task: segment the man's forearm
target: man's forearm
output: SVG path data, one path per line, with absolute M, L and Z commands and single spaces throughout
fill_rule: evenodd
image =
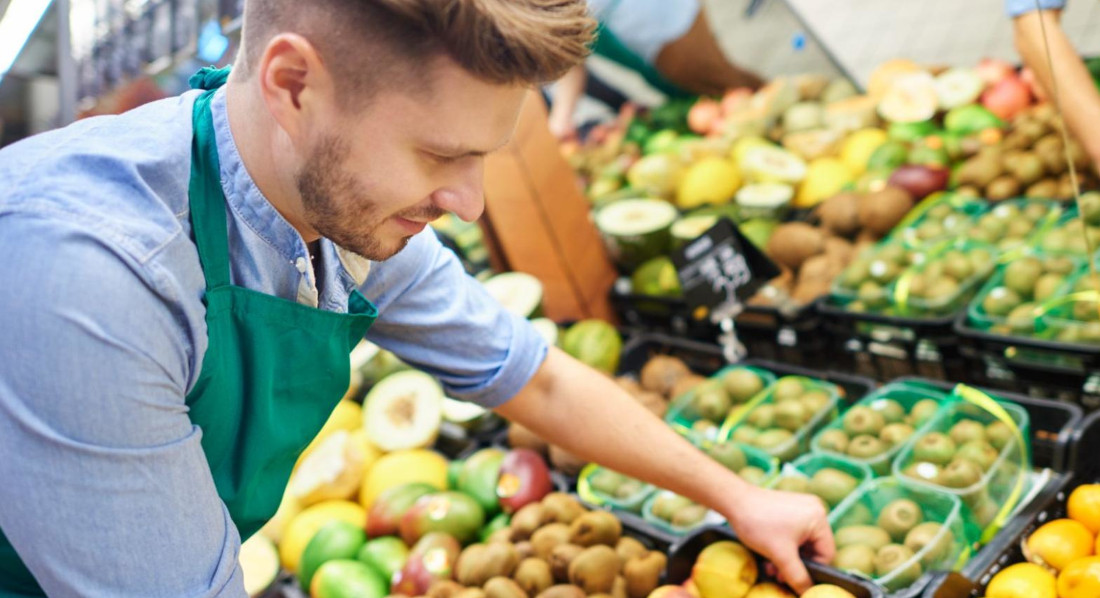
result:
M 751 486 L 698 450 L 639 404 L 610 379 L 581 364 L 560 350 L 552 349 L 536 376 L 518 396 L 497 410 L 502 415 L 527 427 L 544 439 L 583 458 L 680 494 L 716 510 L 729 517 L 738 496 Z
M 1043 89 L 1047 91 L 1053 102 L 1053 83 L 1056 78 L 1066 125 L 1075 138 L 1082 144 L 1094 163 L 1100 164 L 1100 95 L 1087 69 L 1059 23 L 1059 11 L 1036 11 L 1017 17 L 1014 24 L 1017 48 L 1024 62 L 1035 74 Z M 1043 36 L 1043 24 L 1050 49 L 1050 60 L 1048 61 Z M 1050 67 L 1051 63 L 1054 67 L 1053 79 Z

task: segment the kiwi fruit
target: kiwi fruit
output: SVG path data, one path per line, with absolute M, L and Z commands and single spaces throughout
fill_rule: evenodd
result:
M 720 386 L 709 384 L 703 388 L 697 389 L 692 400 L 692 405 L 696 413 L 702 418 L 712 421 L 720 421 L 724 419 L 732 407 L 732 402 L 725 389 Z
M 874 568 L 876 553 L 872 548 L 863 544 L 853 544 L 840 549 L 837 552 L 832 563 L 834 567 L 843 571 L 857 572 L 866 576 L 870 576 L 874 575 Z
M 528 598 L 528 594 L 514 581 L 507 577 L 493 577 L 485 583 L 483 589 L 487 598 Z
M 585 548 L 571 543 L 569 544 L 562 544 L 554 548 L 547 560 L 553 577 L 556 581 L 561 582 L 568 581 L 568 570 L 571 563 Z
M 543 518 L 543 506 L 539 503 L 531 503 L 519 509 L 513 516 L 510 523 L 510 528 L 511 532 L 510 537 L 512 541 L 520 541 L 528 539 L 545 522 Z
M 809 492 L 810 483 L 809 479 L 798 475 L 786 475 L 779 478 L 776 484 L 775 489 L 788 492 L 805 493 Z
M 869 267 L 870 261 L 865 259 L 857 259 L 850 264 L 842 273 L 840 277 L 841 286 L 851 289 L 857 289 L 863 282 L 868 280 L 870 276 Z
M 849 442 L 847 449 L 847 455 L 861 459 L 870 459 L 878 456 L 885 452 L 887 448 L 881 440 L 874 436 L 866 435 L 862 435 L 854 438 Z
M 592 489 L 598 492 L 611 496 L 616 496 L 620 487 L 627 481 L 627 477 L 611 470 L 600 468 L 589 477 L 589 484 Z
M 849 436 L 842 430 L 833 428 L 825 430 L 818 436 L 818 446 L 824 450 L 842 454 L 846 454 L 849 441 Z
M 591 511 L 582 515 L 572 522 L 569 528 L 569 542 L 585 547 L 601 544 L 609 546 L 615 546 L 621 536 L 622 528 L 619 519 L 610 513 L 603 511 Z
M 764 403 L 759 405 L 750 412 L 746 417 L 746 421 L 753 426 L 762 429 L 772 428 L 776 426 L 776 415 L 777 405 Z
M 939 410 L 939 403 L 933 399 L 921 399 L 910 408 L 909 415 L 909 419 L 910 423 L 914 428 L 918 428 L 931 419 L 934 414 Z
M 990 443 L 996 450 L 1000 451 L 1012 441 L 1014 435 L 1008 425 L 1000 421 L 996 421 L 986 425 L 986 434 Z
M 843 515 L 839 517 L 836 523 L 837 528 L 841 527 L 863 525 L 870 525 L 874 520 L 872 513 L 868 506 L 861 503 L 856 503 L 849 508 Z
M 978 466 L 983 472 L 988 471 L 996 461 L 999 453 L 990 443 L 984 440 L 971 440 L 960 446 L 955 456 L 955 460 L 963 459 L 971 462 Z
M 1005 268 L 1004 277 L 1004 283 L 1007 288 L 1022 296 L 1030 296 L 1037 282 L 1043 271 L 1042 264 L 1038 258 L 1031 256 L 1027 256 L 1013 261 Z
M 970 508 L 974 519 L 980 527 L 984 528 L 994 521 L 1000 510 L 1000 506 L 990 498 L 985 496 Z
M 566 583 L 561 583 L 550 587 L 537 594 L 535 598 L 586 598 L 586 593 L 580 588 L 574 585 Z
M 881 577 L 894 574 L 889 587 L 901 588 L 910 586 L 921 576 L 922 570 L 919 561 L 913 559 L 913 551 L 901 544 L 890 544 L 879 550 L 874 561 L 876 576 Z
M 738 443 L 749 445 L 755 445 L 755 439 L 760 433 L 758 429 L 754 426 L 746 423 L 739 426 L 734 430 L 731 436 L 731 440 Z
M 891 537 L 886 531 L 879 527 L 871 525 L 852 525 L 838 529 L 834 537 L 835 543 L 838 550 L 847 546 L 861 544 L 867 546 L 876 551 L 891 543 Z
M 809 484 L 809 491 L 823 499 L 832 509 L 855 490 L 860 482 L 854 476 L 834 468 L 823 468 L 812 475 Z
M 761 468 L 754 466 L 748 466 L 737 472 L 739 477 L 740 477 L 747 482 L 755 486 L 760 486 L 767 478 L 767 473 Z
M 986 189 L 985 196 L 991 201 L 1000 201 L 1018 196 L 1021 190 L 1020 182 L 1014 177 L 1010 175 L 1002 175 L 990 182 Z
M 796 432 L 813 414 L 807 411 L 801 402 L 788 400 L 778 404 L 775 408 L 775 425 L 792 432 Z
M 513 538 L 513 530 L 510 528 L 504 528 L 493 531 L 484 542 L 488 544 L 495 543 L 512 543 L 516 541 Z M 519 540 L 528 544 L 530 543 L 525 540 Z
M 981 468 L 971 461 L 964 459 L 955 459 L 948 466 L 943 469 L 941 476 L 942 484 L 948 487 L 959 489 L 968 488 L 980 482 L 983 476 Z
M 941 481 L 942 469 L 938 464 L 927 462 L 917 462 L 910 465 L 903 470 L 903 474 L 911 478 L 934 484 L 943 485 Z
M 730 470 L 735 472 L 743 468 L 747 465 L 747 458 L 743 450 L 735 442 L 724 442 L 709 446 L 706 450 L 708 456 L 717 461 Z
M 605 593 L 611 592 L 614 582 L 620 571 L 620 564 L 617 553 L 607 545 L 595 545 L 587 548 L 573 558 L 568 568 L 568 577 L 570 582 L 583 590 L 586 594 Z
M 651 508 L 653 515 L 658 518 L 666 521 L 670 521 L 675 513 L 681 509 L 692 504 L 691 500 L 685 497 L 668 492 L 662 492 L 655 498 Z
M 904 544 L 911 551 L 916 554 L 928 547 L 927 552 L 921 556 L 921 563 L 926 568 L 935 568 L 948 556 L 954 541 L 953 532 L 944 528 L 940 523 L 926 522 L 915 526 L 906 536 Z M 937 536 L 941 533 L 941 529 L 944 535 L 937 540 Z
M 658 585 L 662 574 L 667 564 L 667 557 L 662 553 L 655 550 L 643 556 L 633 558 L 626 563 L 622 570 L 622 575 L 626 583 L 626 591 L 628 598 L 646 598 Z
M 671 389 L 667 397 L 671 399 L 679 397 L 695 389 L 707 381 L 704 377 L 694 374 L 690 374 L 681 377 Z
M 647 361 L 641 370 L 639 375 L 642 387 L 647 390 L 667 396 L 673 387 L 682 377 L 691 373 L 686 364 L 678 358 L 665 355 L 657 355 Z
M 622 500 L 628 499 L 635 496 L 639 493 L 645 490 L 645 484 L 639 480 L 630 478 L 627 478 L 618 488 L 614 496 L 619 499 Z
M 904 407 L 899 403 L 892 399 L 885 398 L 874 401 L 869 407 L 881 415 L 885 424 L 902 423 L 905 419 L 906 414 Z
M 775 449 L 793 439 L 793 434 L 788 430 L 779 428 L 766 431 L 757 436 L 754 443 L 756 447 L 766 450 Z
M 437 580 L 432 583 L 425 595 L 428 598 L 452 598 L 465 589 L 463 584 L 447 579 L 445 580 Z
M 994 316 L 1005 316 L 1023 302 L 1021 295 L 1015 291 L 1004 286 L 999 286 L 993 288 L 986 296 L 982 302 L 982 309 L 988 314 Z
M 879 434 L 879 438 L 891 447 L 900 445 L 910 438 L 914 432 L 913 426 L 903 423 L 893 423 L 885 426 Z
M 909 499 L 897 499 L 887 504 L 880 512 L 877 519 L 878 526 L 885 530 L 895 541 L 902 541 L 907 533 L 917 525 L 923 522 L 923 512 L 918 504 Z
M 674 527 L 683 528 L 689 528 L 697 526 L 703 522 L 708 512 L 707 508 L 698 504 L 690 504 L 677 510 L 669 520 Z
M 873 281 L 866 281 L 860 284 L 857 293 L 858 300 L 869 309 L 876 309 L 887 303 L 887 299 L 885 296 L 883 287 L 879 284 Z
M 538 558 L 527 558 L 520 562 L 512 578 L 528 596 L 535 596 L 553 585 L 554 581 L 550 566 L 546 561 Z
M 635 538 L 623 535 L 615 547 L 616 553 L 620 556 L 620 563 L 624 564 L 632 558 L 643 556 L 649 552 L 645 545 Z
M 977 440 L 985 441 L 985 429 L 982 423 L 972 420 L 961 420 L 953 425 L 949 431 L 949 435 L 956 445 L 961 445 L 967 442 Z
M 844 416 L 842 421 L 845 432 L 850 436 L 869 435 L 877 435 L 886 423 L 883 415 L 867 406 L 858 405 L 851 408 Z
M 453 595 L 453 598 L 486 598 L 485 592 L 480 588 L 470 587 L 472 588 L 465 588 L 461 591 Z
M 947 435 L 937 432 L 930 432 L 919 439 L 913 446 L 913 455 L 915 460 L 931 462 L 940 465 L 945 465 L 951 461 L 957 449 L 956 444 Z
M 773 400 L 777 403 L 798 398 L 803 394 L 804 390 L 802 381 L 793 377 L 783 377 L 776 381 L 773 388 L 772 395 Z
M 559 545 L 569 543 L 571 534 L 571 529 L 569 525 L 558 523 L 552 523 L 544 526 L 535 531 L 531 537 L 530 541 L 533 549 L 536 556 L 545 560 L 548 560 L 553 550 Z
M 804 393 L 799 400 L 808 413 L 810 418 L 811 416 L 818 413 L 830 404 L 830 398 L 827 393 L 819 390 L 812 390 Z
M 713 440 L 717 437 L 719 430 L 718 425 L 711 421 L 706 419 L 701 419 L 696 421 L 692 424 L 691 431 L 699 437 L 709 440 Z
M 576 498 L 568 494 L 560 492 L 554 492 L 545 496 L 540 503 L 543 524 L 556 522 L 570 525 L 575 519 L 587 511 Z M 513 524 L 515 519 L 514 515 Z
M 454 570 L 455 579 L 464 586 L 473 586 L 480 587 L 490 578 L 496 575 L 493 565 L 488 556 L 488 545 L 478 543 L 466 547 L 460 554 L 455 563 Z M 509 543 L 506 547 L 515 550 Z
M 724 376 L 723 381 L 725 389 L 731 400 L 735 403 L 739 404 L 747 402 L 750 398 L 760 392 L 764 387 L 763 380 L 756 373 L 751 370 L 743 368 L 739 368 L 731 371 Z
M 1050 272 L 1042 275 L 1036 283 L 1033 296 L 1036 301 L 1045 301 L 1054 296 L 1064 283 L 1064 275 L 1058 273 Z

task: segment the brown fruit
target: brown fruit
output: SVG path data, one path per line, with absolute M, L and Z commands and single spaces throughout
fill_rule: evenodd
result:
M 425 596 L 428 598 L 452 598 L 464 590 L 464 586 L 452 580 L 437 580 L 431 584 Z
M 1027 188 L 1024 195 L 1029 198 L 1056 198 L 1059 190 L 1059 185 L 1057 181 L 1052 179 L 1042 179 Z
M 559 447 L 551 445 L 549 449 L 549 458 L 554 467 L 567 475 L 577 475 L 588 462 L 578 457 Z
M 543 507 L 538 503 L 533 503 L 524 506 L 518 510 L 512 518 L 510 525 L 512 541 L 520 541 L 529 539 L 535 531 L 545 523 L 544 518 Z
M 636 557 L 628 561 L 623 568 L 623 576 L 625 579 L 628 598 L 645 598 L 658 586 L 660 576 L 667 564 L 667 559 L 665 555 L 655 550 L 642 557 Z
M 620 376 L 615 379 L 617 385 L 632 396 L 636 396 L 644 390 L 641 384 L 632 378 L 624 376 Z
M 798 284 L 801 285 L 807 282 L 830 282 L 837 272 L 836 261 L 824 254 L 809 257 L 803 264 L 799 272 L 798 280 Z
M 506 577 L 493 577 L 484 584 L 484 590 L 487 598 L 528 598 L 528 594 L 514 581 Z
M 569 566 L 568 574 L 570 582 L 579 587 L 587 594 L 611 592 L 620 567 L 618 556 L 611 547 L 603 545 L 595 545 L 586 549 L 574 558 Z
M 487 539 L 485 543 L 510 543 L 514 542 L 512 535 L 513 531 L 509 528 L 505 528 L 494 531 Z
M 854 247 L 852 243 L 840 237 L 830 236 L 825 239 L 824 253 L 841 269 L 849 263 L 854 255 Z
M 603 511 L 591 511 L 580 516 L 571 524 L 569 540 L 571 543 L 586 547 L 602 544 L 608 546 L 615 546 L 621 536 L 622 528 L 620 521 L 613 514 Z
M 867 231 L 880 235 L 888 233 L 909 211 L 913 205 L 913 200 L 907 192 L 897 187 L 888 186 L 879 191 L 866 194 L 861 198 L 859 206 L 859 220 L 862 227 Z
M 612 589 L 610 593 L 611 598 L 628 598 L 626 582 L 624 578 L 620 575 L 614 579 Z
M 531 543 L 536 556 L 545 560 L 548 560 L 553 550 L 558 546 L 569 542 L 570 534 L 570 526 L 560 523 L 552 523 L 537 530 L 531 537 Z
M 1048 174 L 1059 175 L 1067 171 L 1068 167 L 1063 148 L 1063 143 L 1059 134 L 1055 133 L 1051 133 L 1036 142 L 1033 149 L 1035 154 L 1040 158 Z
M 455 594 L 453 598 L 486 598 L 485 592 L 480 588 L 467 588 L 462 591 L 456 594 Z
M 568 581 L 568 575 L 569 567 L 572 562 L 579 554 L 585 550 L 583 547 L 573 544 L 563 544 L 556 547 L 551 553 L 547 561 L 548 561 L 551 573 L 556 581 L 561 582 Z
M 960 166 L 957 172 L 957 180 L 960 185 L 969 185 L 982 190 L 1002 173 L 1000 160 L 994 156 L 981 154 L 969 159 Z
M 558 584 L 550 587 L 538 594 L 535 598 L 586 598 L 586 593 L 579 588 L 571 584 Z
M 1003 175 L 993 180 L 986 188 L 986 197 L 992 201 L 999 201 L 1015 197 L 1019 195 L 1021 188 L 1020 182 L 1014 177 L 1010 175 Z
M 824 234 L 818 229 L 803 222 L 792 222 L 783 224 L 777 227 L 768 241 L 766 252 L 776 262 L 793 270 L 797 270 L 805 260 L 824 251 Z
M 626 562 L 635 557 L 641 557 L 646 555 L 649 551 L 641 542 L 634 538 L 627 536 L 622 536 L 615 547 L 616 551 L 619 556 L 621 564 L 625 566 Z
M 512 422 L 508 428 L 508 443 L 511 448 L 527 448 L 535 451 L 545 456 L 547 454 L 549 447 L 547 443 L 528 429 L 519 424 Z
M 668 397 L 670 400 L 683 395 L 697 387 L 700 384 L 706 381 L 705 377 L 694 374 L 690 374 L 679 379 L 675 385 L 670 390 Z
M 534 557 L 535 555 L 532 544 L 528 541 L 523 541 L 514 544 L 517 552 L 517 555 L 521 562 L 525 559 Z
M 859 216 L 859 209 L 860 195 L 853 193 L 840 193 L 823 201 L 817 210 L 823 228 L 835 235 L 846 237 L 850 237 L 859 232 L 860 225 Z
M 550 566 L 547 562 L 537 558 L 526 558 L 519 564 L 512 578 L 528 596 L 535 596 L 553 585 L 554 581 Z
M 644 391 L 641 394 L 635 397 L 639 404 L 659 418 L 663 418 L 668 408 L 668 404 L 663 395 L 654 392 Z
M 457 581 L 465 586 L 482 586 L 491 578 L 501 576 L 509 577 L 514 571 L 519 560 L 515 547 L 510 544 L 500 543 L 491 544 L 474 544 L 466 548 L 461 554 L 455 566 L 455 577 Z
M 545 496 L 542 500 L 542 523 L 559 523 L 570 524 L 578 517 L 588 511 L 570 494 L 554 492 Z
M 1015 160 L 1010 164 L 1006 164 L 1006 168 L 1010 174 L 1018 180 L 1020 184 L 1025 186 L 1030 185 L 1041 179 L 1044 174 L 1044 167 L 1040 158 L 1035 154 L 1031 152 L 1020 152 Z
M 644 389 L 664 395 L 668 395 L 672 388 L 682 377 L 691 373 L 686 364 L 681 360 L 675 357 L 663 355 L 657 355 L 646 362 L 640 373 L 641 384 Z

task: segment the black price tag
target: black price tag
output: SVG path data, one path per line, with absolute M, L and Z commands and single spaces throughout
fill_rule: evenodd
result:
M 741 234 L 737 228 L 730 220 L 723 218 L 699 237 L 673 253 L 671 258 L 677 269 L 684 296 L 696 319 L 703 319 L 718 307 L 747 300 L 764 284 L 780 273 L 779 268 Z

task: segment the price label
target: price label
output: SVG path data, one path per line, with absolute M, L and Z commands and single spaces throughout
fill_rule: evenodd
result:
M 696 319 L 703 319 L 713 312 L 747 300 L 766 282 L 779 274 L 779 268 L 741 234 L 737 227 L 729 220 L 724 218 L 697 238 L 672 254 L 672 260 L 677 269 L 684 296 Z

